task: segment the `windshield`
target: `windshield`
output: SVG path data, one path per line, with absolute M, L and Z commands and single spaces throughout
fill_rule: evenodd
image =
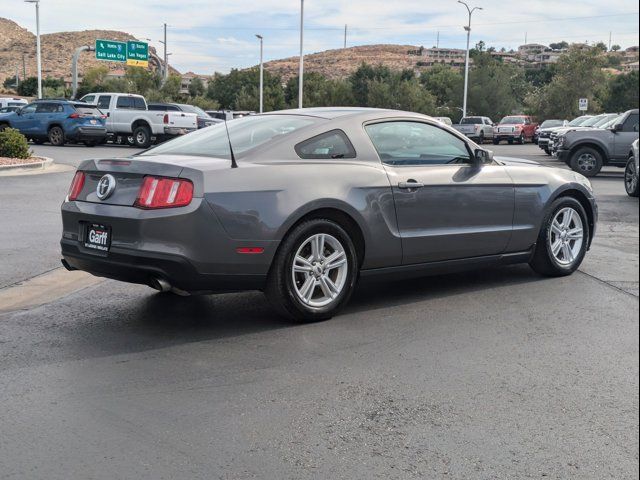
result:
M 188 113 L 194 113 L 202 117 L 209 117 L 209 116 L 205 111 L 198 107 L 190 105 L 184 104 L 179 105 L 182 109 L 182 110 Z
M 564 125 L 564 121 L 562 120 L 544 120 L 540 126 L 540 128 L 548 128 L 559 127 Z
M 501 120 L 499 124 L 523 124 L 525 123 L 525 119 L 524 117 L 520 117 L 510 116 L 511 117 L 506 117 Z
M 600 128 L 604 129 L 611 128 L 618 123 L 621 123 L 622 119 L 625 115 L 623 114 L 614 117 L 606 122 L 598 126 Z
M 574 127 L 575 126 L 579 126 L 581 125 L 589 119 L 593 117 L 589 116 L 582 116 L 574 119 L 570 122 L 569 121 L 568 126 Z
M 482 124 L 482 119 L 477 117 L 466 117 L 461 120 L 460 124 Z
M 611 120 L 616 118 L 620 115 L 616 114 L 608 114 L 603 116 L 600 120 L 593 125 L 594 127 L 598 127 L 599 128 L 611 121 Z
M 590 118 L 581 124 L 580 126 L 585 127 L 589 127 L 593 126 L 601 120 L 602 120 L 603 116 L 602 115 L 598 115 Z
M 230 159 L 229 138 L 235 155 L 241 154 L 278 137 L 286 135 L 304 127 L 317 123 L 319 120 L 314 118 L 294 115 L 267 115 L 263 116 L 250 116 L 227 123 L 229 137 L 224 122 L 180 137 L 145 151 L 140 155 L 147 156 L 166 154 L 214 157 Z

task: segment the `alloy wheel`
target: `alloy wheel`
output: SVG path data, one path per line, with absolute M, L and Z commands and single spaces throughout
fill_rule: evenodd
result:
M 578 257 L 582 248 L 584 237 L 583 223 L 580 214 L 574 209 L 570 207 L 566 207 L 559 210 L 554 217 L 551 224 L 550 234 L 548 236 L 550 250 L 555 259 L 560 265 L 567 266 L 572 264 Z
M 344 289 L 348 276 L 348 266 L 346 250 L 342 244 L 334 237 L 328 234 L 319 233 L 310 237 L 303 242 L 295 254 L 291 271 L 295 293 L 299 300 L 304 304 L 310 307 L 318 308 L 326 306 L 334 301 Z
M 625 173 L 625 185 L 627 193 L 631 194 L 631 193 L 636 191 L 638 184 L 638 178 L 634 161 L 630 161 L 627 166 Z
M 578 157 L 577 162 L 578 168 L 582 171 L 588 172 L 593 170 L 596 168 L 597 162 L 596 158 L 592 154 L 588 153 L 583 153 Z

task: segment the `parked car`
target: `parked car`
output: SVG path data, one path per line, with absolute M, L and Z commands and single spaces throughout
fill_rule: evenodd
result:
M 107 92 L 90 93 L 82 97 L 81 101 L 95 105 L 107 115 L 106 127 L 111 140 L 118 141 L 125 141 L 139 148 L 148 148 L 154 140 L 158 142 L 197 130 L 197 115 L 193 113 L 149 111 L 144 97 L 140 95 Z
M 85 103 L 63 100 L 39 100 L 12 112 L 0 116 L 0 130 L 10 127 L 18 130 L 29 139 L 38 144 L 48 141 L 55 146 L 62 146 L 68 141 L 81 142 L 89 146 L 94 146 L 105 141 L 107 133 L 105 122 L 106 117 L 97 107 Z
M 460 124 L 453 126 L 456 130 L 481 144 L 486 140 L 494 138 L 494 123 L 489 117 L 475 116 L 469 116 L 461 119 Z
M 246 116 L 257 114 L 255 111 L 243 111 L 221 110 L 209 110 L 205 112 L 213 118 L 223 120 L 229 121 L 238 118 L 242 118 Z
M 8 107 L 4 107 L 0 108 L 0 114 L 14 112 L 23 107 L 19 106 L 6 106 Z
M 452 126 L 453 124 L 451 118 L 447 117 L 433 117 L 433 118 L 442 123 L 448 126 Z
M 628 195 L 632 197 L 639 197 L 639 187 L 638 176 L 640 171 L 639 156 L 639 141 L 637 138 L 633 143 L 630 151 L 629 156 L 625 170 L 625 188 Z
M 516 142 L 520 144 L 524 144 L 529 140 L 533 139 L 537 124 L 532 117 L 525 115 L 511 115 L 503 118 L 500 122 L 494 129 L 493 143 L 497 145 L 503 140 L 507 140 L 510 145 Z
M 558 142 L 559 137 L 570 131 L 579 130 L 586 130 L 596 128 L 606 128 L 606 126 L 615 121 L 620 115 L 615 113 L 609 113 L 603 114 L 596 115 L 586 120 L 578 126 L 556 128 L 551 134 L 549 143 L 550 147 L 549 147 L 552 155 L 557 156 Z
M 22 107 L 28 104 L 28 101 L 24 99 L 20 98 L 12 97 L 0 97 L 0 108 L 13 107 Z
M 639 113 L 638 109 L 628 111 L 618 118 L 617 122 L 610 128 L 597 128 L 577 130 L 571 130 L 561 135 L 558 139 L 558 146 L 557 155 L 560 160 L 566 162 L 573 170 L 589 177 L 597 175 L 601 170 L 603 166 L 609 165 L 623 167 L 627 166 L 629 153 L 635 140 L 639 138 Z
M 537 144 L 547 155 L 551 155 L 551 137 L 553 133 L 559 131 L 560 129 L 568 127 L 568 128 L 573 127 L 579 126 L 584 123 L 588 120 L 594 116 L 590 115 L 584 115 L 574 119 L 566 124 L 567 125 L 552 127 L 544 127 L 539 129 L 538 134 L 538 140 Z
M 221 120 L 213 118 L 203 110 L 198 107 L 186 104 L 170 103 L 148 103 L 148 109 L 152 111 L 179 112 L 197 114 L 197 127 L 198 129 L 210 126 L 220 122 Z
M 65 267 L 181 294 L 262 289 L 280 314 L 303 322 L 330 318 L 346 305 L 358 281 L 384 276 L 407 277 L 503 264 L 528 263 L 537 273 L 550 276 L 569 275 L 579 267 L 591 243 L 597 220 L 597 208 L 589 180 L 568 170 L 542 167 L 534 161 L 496 158 L 463 135 L 433 119 L 416 113 L 350 107 L 295 110 L 251 116 L 203 129 L 128 158 L 88 160 L 80 164 L 61 209 L 63 227 L 61 247 Z
M 569 122 L 566 120 L 549 119 L 551 120 L 546 120 L 536 127 L 533 139 L 533 143 L 538 144 L 540 131 L 544 129 L 547 129 L 567 126 Z

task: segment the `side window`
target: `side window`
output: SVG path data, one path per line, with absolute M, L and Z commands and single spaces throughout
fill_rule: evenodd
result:
M 121 109 L 129 109 L 133 108 L 133 102 L 131 97 L 121 96 L 123 97 L 118 97 L 117 101 L 116 108 Z
M 170 105 L 165 109 L 168 111 L 181 111 L 180 108 L 177 107 L 172 105 Z
M 432 165 L 455 164 L 472 164 L 470 153 L 466 143 L 456 136 L 441 128 L 429 124 L 409 121 L 396 121 L 367 125 L 365 128 L 383 163 L 390 165 Z
M 35 112 L 37 104 L 30 104 L 23 108 L 22 107 L 21 114 L 30 114 Z
M 84 103 L 93 103 L 95 100 L 95 96 L 93 95 L 87 95 L 83 97 L 82 97 L 81 101 Z
M 143 98 L 139 97 L 133 97 L 133 104 L 132 108 L 139 110 L 146 110 L 146 104 Z
M 56 111 L 57 109 L 56 110 L 57 105 L 49 103 L 37 103 L 36 106 L 35 112 L 38 113 L 52 113 Z
M 110 105 L 111 97 L 112 96 L 107 95 L 103 95 L 98 97 L 97 108 L 102 109 L 108 110 Z
M 624 124 L 623 127 L 623 131 L 626 132 L 637 132 L 639 131 L 638 127 L 639 121 L 639 114 L 630 114 L 628 118 L 626 119 Z
M 295 146 L 295 150 L 299 157 L 303 159 L 331 159 L 354 158 L 356 157 L 355 149 L 344 132 L 340 130 L 334 130 L 319 135 L 302 142 Z

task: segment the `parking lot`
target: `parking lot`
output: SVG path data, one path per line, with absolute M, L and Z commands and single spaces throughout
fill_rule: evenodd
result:
M 636 478 L 638 461 L 638 199 L 626 197 L 621 169 L 608 168 L 592 181 L 600 208 L 600 222 L 593 246 L 579 272 L 570 277 L 546 280 L 523 266 L 360 286 L 345 313 L 327 322 L 295 326 L 276 317 L 260 292 L 184 298 L 159 294 L 146 287 L 105 280 L 43 304 L 0 313 L 0 478 L 455 478 Z M 32 146 L 36 155 L 52 156 L 61 167 L 55 173 L 1 177 L 0 291 L 59 267 L 60 205 L 78 163 L 86 158 L 130 155 L 137 150 L 127 147 L 44 146 Z M 497 155 L 528 158 L 556 167 L 559 163 L 531 144 L 489 146 Z

